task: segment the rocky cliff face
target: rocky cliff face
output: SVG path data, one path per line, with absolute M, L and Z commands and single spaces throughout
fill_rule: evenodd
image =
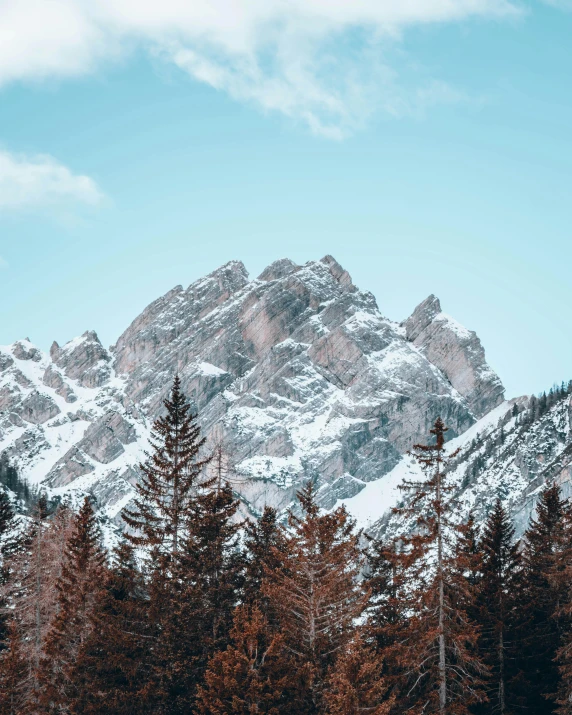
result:
M 230 262 L 184 290 L 180 285 L 150 305 L 127 329 L 108 352 L 92 330 L 61 347 L 55 342 L 48 357 L 24 340 L 0 350 L 0 452 L 6 452 L 30 481 L 42 484 L 56 493 L 94 493 L 104 514 L 114 520 L 129 500 L 152 422 L 162 410 L 162 401 L 176 372 L 199 414 L 210 448 L 218 444 L 232 457 L 237 489 L 250 513 L 258 514 L 266 502 L 282 509 L 290 503 L 299 484 L 312 477 L 320 483 L 320 500 L 327 509 L 343 498 L 349 504 L 372 484 L 381 485 L 404 464 L 403 453 L 424 436 L 438 414 L 449 424 L 451 437 L 459 437 L 503 402 L 503 385 L 487 364 L 479 339 L 442 312 L 438 300 L 430 295 L 401 326 L 382 316 L 372 294 L 358 290 L 347 273 L 331 256 L 299 266 L 284 258 L 265 269 L 257 279 L 250 280 L 242 262 Z

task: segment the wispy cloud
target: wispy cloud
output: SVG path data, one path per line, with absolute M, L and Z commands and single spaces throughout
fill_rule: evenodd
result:
M 0 270 L 1 270 L 8 267 L 9 264 L 8 263 L 4 257 L 0 255 Z
M 0 151 L 0 211 L 5 210 L 25 208 L 38 208 L 62 205 L 67 205 L 71 202 L 92 205 L 98 204 L 104 197 L 97 185 L 90 177 L 76 174 L 50 156 L 22 156 Z
M 399 38 L 410 26 L 456 22 L 476 17 L 502 18 L 519 14 L 519 0 L 166 0 L 51 0 L 4 0 L 0 5 L 0 84 L 16 81 L 86 74 L 140 46 L 172 63 L 191 76 L 240 100 L 250 102 L 267 111 L 278 112 L 308 125 L 313 132 L 336 138 L 354 130 L 376 107 L 393 114 L 407 110 L 414 97 L 406 96 L 391 68 L 382 59 L 384 47 Z M 455 90 L 440 95 L 450 102 Z

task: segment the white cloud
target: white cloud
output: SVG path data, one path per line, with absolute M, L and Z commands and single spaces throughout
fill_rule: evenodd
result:
M 9 264 L 8 263 L 1 255 L 0 257 L 0 270 L 8 267 Z
M 102 200 L 103 196 L 96 184 L 90 177 L 75 174 L 51 157 L 42 155 L 30 157 L 14 155 L 0 150 L 0 211 L 10 209 L 47 207 L 76 202 L 92 205 L 98 204 Z
M 72 76 L 87 73 L 141 46 L 178 66 L 193 78 L 226 92 L 238 100 L 251 102 L 268 111 L 277 111 L 308 125 L 315 132 L 337 138 L 357 127 L 378 104 L 390 114 L 408 110 L 409 101 L 380 54 L 384 47 L 412 25 L 455 22 L 474 17 L 507 17 L 520 13 L 515 0 L 303 0 L 99 0 L 1 0 L 0 5 L 0 85 L 13 81 Z

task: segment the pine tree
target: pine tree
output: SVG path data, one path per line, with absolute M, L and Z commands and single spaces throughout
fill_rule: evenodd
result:
M 29 666 L 22 651 L 21 639 L 16 619 L 11 619 L 8 628 L 8 640 L 6 649 L 0 655 L 0 715 L 24 715 L 27 711 L 29 684 Z
M 325 715 L 388 715 L 393 707 L 395 698 L 388 695 L 388 686 L 383 674 L 383 661 L 372 647 L 367 645 L 359 633 L 341 650 L 328 678 L 328 683 L 324 693 Z
M 556 576 L 562 565 L 561 557 L 570 542 L 570 506 L 561 496 L 559 486 L 554 484 L 545 488 L 541 494 L 536 509 L 536 514 L 524 536 L 523 559 L 523 584 L 520 596 L 519 613 L 521 620 L 521 664 L 525 682 L 523 696 L 526 701 L 527 711 L 534 715 L 546 715 L 555 711 L 559 677 L 556 659 L 558 651 L 562 648 L 566 618 L 561 608 L 567 597 L 567 584 Z
M 409 571 L 409 555 L 400 551 L 398 542 L 394 541 L 385 542 L 379 539 L 374 539 L 370 542 L 367 554 L 367 566 L 365 570 L 365 585 L 369 590 L 370 596 L 365 609 L 365 630 L 368 642 L 374 648 L 379 660 L 383 665 L 383 674 L 391 692 L 395 694 L 398 690 L 401 680 L 402 669 L 400 665 L 403 652 L 403 642 L 408 624 L 407 616 L 410 606 Z
M 446 429 L 441 419 L 437 419 L 431 433 L 435 438 L 434 445 L 415 445 L 413 453 L 427 474 L 422 482 L 405 481 L 402 487 L 412 495 L 409 503 L 397 512 L 410 519 L 415 519 L 416 529 L 413 535 L 405 534 L 401 538 L 404 550 L 410 559 L 409 572 L 412 605 L 400 661 L 404 676 L 401 697 L 409 708 L 416 712 L 462 715 L 468 712 L 468 706 L 484 699 L 482 678 L 486 671 L 477 654 L 478 630 L 465 609 L 469 596 L 464 575 L 466 554 L 459 547 L 459 523 L 455 516 L 455 504 L 450 495 L 453 487 L 447 483 L 447 464 L 457 453 L 447 456 L 444 447 Z
M 523 568 L 520 611 L 522 640 L 521 658 L 526 686 L 526 704 L 531 713 L 550 713 L 556 710 L 555 702 L 559 679 L 556 656 L 563 643 L 563 635 L 566 625 L 566 618 L 561 608 L 566 599 L 567 584 L 557 576 L 562 563 L 562 558 L 570 541 L 570 505 L 561 497 L 559 485 L 555 484 L 546 487 L 540 496 L 535 515 L 524 537 Z
M 40 667 L 40 704 L 49 711 L 58 712 L 67 708 L 74 694 L 74 684 L 71 679 L 80 648 L 90 633 L 90 615 L 105 576 L 105 553 L 101 547 L 99 530 L 90 500 L 86 497 L 80 510 L 74 520 L 72 532 L 65 546 L 61 574 L 56 583 L 58 610 L 47 635 L 43 651 L 44 655 Z
M 210 458 L 200 459 L 199 454 L 205 442 L 201 437 L 196 415 L 192 414 L 189 402 L 181 390 L 180 378 L 175 376 L 170 398 L 165 400 L 166 415 L 156 420 L 153 426 L 151 440 L 152 452 L 146 455 L 146 461 L 138 466 L 143 477 L 136 485 L 136 496 L 133 508 L 124 510 L 123 518 L 132 531 L 126 537 L 136 546 L 146 548 L 149 555 L 153 552 L 155 560 L 160 557 L 173 558 L 178 551 L 187 526 L 186 521 L 190 504 L 200 481 L 201 475 Z
M 566 533 L 565 546 L 556 560 L 553 576 L 551 580 L 553 585 L 563 594 L 563 600 L 560 604 L 556 615 L 563 627 L 561 633 L 561 644 L 557 654 L 557 660 L 560 678 L 558 683 L 557 700 L 558 707 L 555 711 L 560 715 L 572 715 L 572 582 L 572 543 L 570 518 L 571 514 L 567 511 L 566 518 Z
M 11 611 L 17 619 L 22 641 L 21 648 L 30 666 L 29 690 L 28 695 L 30 704 L 36 703 L 40 693 L 39 674 L 40 664 L 46 637 L 58 607 L 58 595 L 56 584 L 61 572 L 65 543 L 71 532 L 71 512 L 66 506 L 60 506 L 54 516 L 48 520 L 47 502 L 43 494 L 35 505 L 27 528 L 22 534 L 18 550 L 13 553 L 9 561 L 10 577 L 5 590 L 5 597 Z
M 306 698 L 308 713 L 318 712 L 327 675 L 338 654 L 353 635 L 356 619 L 362 612 L 366 603 L 366 596 L 358 580 L 363 560 L 353 522 L 343 507 L 322 515 L 315 501 L 315 487 L 310 483 L 298 493 L 303 516 L 289 515 L 289 530 L 284 541 L 284 550 L 278 555 L 283 564 L 265 579 L 263 590 L 279 619 L 279 625 L 287 649 L 298 661 L 301 667 L 311 667 L 311 677 Z
M 248 521 L 245 526 L 245 569 L 243 593 L 244 602 L 251 605 L 256 603 L 268 619 L 273 617 L 268 612 L 269 603 L 262 593 L 262 585 L 267 571 L 274 572 L 281 566 L 281 551 L 283 547 L 283 533 L 277 521 L 277 513 L 274 508 L 266 506 L 260 518 L 255 521 Z
M 260 712 L 269 715 L 299 715 L 300 711 L 295 683 L 303 674 L 296 672 L 295 663 L 284 647 L 282 637 L 272 630 L 263 614 L 256 605 L 250 606 L 243 605 L 237 608 L 231 633 L 231 642 L 226 650 L 217 652 L 211 658 L 206 672 L 204 685 L 199 689 L 196 711 L 199 715 L 253 715 Z
M 482 659 L 490 670 L 485 684 L 489 702 L 480 705 L 477 712 L 486 714 L 499 713 L 503 715 L 517 711 L 521 704 L 516 700 L 515 686 L 518 676 L 516 665 L 518 646 L 516 630 L 516 610 L 518 605 L 519 551 L 514 539 L 515 531 L 499 497 L 487 520 L 480 545 L 482 552 L 481 576 L 477 590 L 477 618 L 481 632 L 479 647 Z
M 220 487 L 215 479 L 210 479 L 202 484 L 194 499 L 188 504 L 187 532 L 182 539 L 174 566 L 172 583 L 161 597 L 166 598 L 167 608 L 161 617 L 161 631 L 156 650 L 157 695 L 163 704 L 169 703 L 169 713 L 187 713 L 192 708 L 198 685 L 202 682 L 209 658 L 215 653 L 228 645 L 234 610 L 238 602 L 242 585 L 243 560 L 238 549 L 238 532 L 240 525 L 236 518 L 238 504 L 228 483 Z
M 15 513 L 7 493 L 4 489 L 0 488 L 0 652 L 3 650 L 5 640 L 8 638 L 8 631 L 9 615 L 7 609 L 6 591 L 10 576 L 10 572 L 9 561 L 10 557 L 16 549 L 16 540 L 12 535 L 16 528 Z
M 0 488 L 0 543 L 2 543 L 4 536 L 14 527 L 14 510 L 7 493 L 4 489 Z
M 71 678 L 75 685 L 75 696 L 70 705 L 70 712 L 74 715 L 103 715 L 110 712 L 116 715 L 135 715 L 146 711 L 145 690 L 149 673 L 149 643 L 153 628 L 148 619 L 148 604 L 142 575 L 136 565 L 133 546 L 123 539 L 115 550 L 113 567 L 109 570 L 102 590 L 98 595 L 89 618 L 90 623 L 89 634 L 80 647 Z

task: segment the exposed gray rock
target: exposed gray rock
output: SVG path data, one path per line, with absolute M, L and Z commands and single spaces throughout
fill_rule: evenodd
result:
M 14 343 L 12 351 L 14 356 L 18 359 L 26 361 L 31 360 L 38 362 L 41 360 L 41 353 L 36 347 L 32 346 L 26 346 L 23 342 L 19 341 Z
M 65 399 L 69 403 L 77 402 L 77 397 L 70 386 L 64 380 L 61 374 L 53 365 L 49 365 L 46 369 L 43 376 L 43 383 L 48 386 L 54 389 L 56 393 Z
M 137 437 L 134 427 L 117 412 L 113 411 L 104 415 L 96 421 L 89 425 L 83 437 L 77 446 L 84 453 L 101 463 L 107 464 L 111 462 L 124 452 L 124 445 L 134 442 Z
M 4 372 L 14 365 L 14 361 L 12 357 L 0 351 L 0 372 Z
M 35 424 L 41 424 L 51 419 L 60 413 L 60 409 L 51 397 L 37 391 L 32 391 L 20 404 L 17 410 L 18 414 L 26 421 Z
M 76 446 L 72 446 L 70 450 L 60 459 L 58 460 L 46 476 L 44 482 L 51 487 L 61 487 L 69 484 L 79 477 L 83 476 L 94 471 L 94 467 L 84 453 Z
M 266 268 L 259 276 L 259 280 L 266 281 L 271 281 L 281 279 L 298 270 L 299 266 L 289 259 L 283 258 L 274 262 Z
M 504 400 L 504 388 L 499 378 L 486 363 L 484 350 L 476 333 L 465 328 L 441 311 L 439 300 L 435 296 L 431 295 L 417 307 L 412 315 L 405 323 L 407 338 L 423 351 L 429 360 L 445 374 L 453 386 L 468 402 L 474 415 L 479 419 Z
M 105 350 L 94 331 L 86 331 L 81 337 L 73 339 L 60 348 L 56 341 L 52 345 L 50 354 L 55 365 L 60 368 L 67 377 L 77 380 L 82 386 L 92 388 L 100 387 L 108 380 L 111 372 L 109 363 L 111 359 L 109 353 Z

